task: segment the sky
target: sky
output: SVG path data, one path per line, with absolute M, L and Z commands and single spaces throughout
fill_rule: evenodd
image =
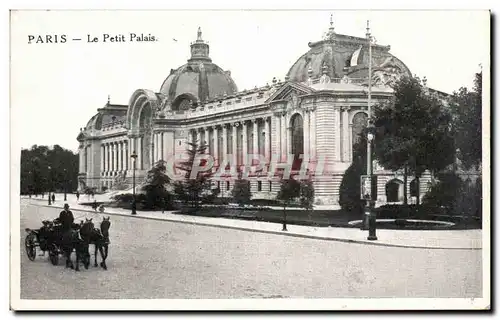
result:
M 366 20 L 370 20 L 371 31 L 378 44 L 391 46 L 390 52 L 404 62 L 415 75 L 427 78 L 428 86 L 449 94 L 463 86 L 471 88 L 475 72 L 488 65 L 490 48 L 489 15 L 487 11 L 216 11 L 104 11 L 15 11 L 11 16 L 11 134 L 18 147 L 28 148 L 34 145 L 58 145 L 76 152 L 78 148 L 77 136 L 81 127 L 106 103 L 109 95 L 111 103 L 126 105 L 136 89 L 150 89 L 158 92 L 162 83 L 171 70 L 183 65 L 190 56 L 189 44 L 195 40 L 198 27 L 202 29 L 203 39 L 209 43 L 211 60 L 225 70 L 229 70 L 240 91 L 270 83 L 273 77 L 283 80 L 289 69 L 298 58 L 309 50 L 308 42 L 319 41 L 328 29 L 331 13 L 336 33 L 361 37 L 365 36 Z M 129 33 L 155 35 L 156 42 L 129 42 Z M 102 42 L 103 33 L 125 36 L 126 42 Z M 66 43 L 46 43 L 46 35 L 58 35 L 59 41 L 64 33 L 67 39 Z M 40 34 L 43 43 L 29 43 L 29 35 L 37 39 Z M 87 43 L 88 37 L 98 37 L 98 43 Z M 70 41 L 80 37 L 82 41 Z

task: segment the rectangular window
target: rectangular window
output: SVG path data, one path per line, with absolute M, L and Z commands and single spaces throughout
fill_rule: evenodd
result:
M 262 183 L 263 182 L 259 181 L 257 183 L 257 188 L 260 193 L 262 190 Z
M 272 183 L 273 182 L 269 181 L 269 192 L 273 191 L 272 190 Z
M 230 186 L 230 182 L 228 181 L 226 181 L 226 191 L 229 190 Z

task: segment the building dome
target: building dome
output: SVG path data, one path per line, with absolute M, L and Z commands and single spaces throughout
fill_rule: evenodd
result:
M 166 78 L 161 87 L 160 93 L 166 96 L 173 109 L 187 109 L 186 103 L 193 104 L 202 103 L 218 96 L 235 94 L 237 91 L 237 87 L 231 76 L 229 71 L 225 71 L 215 64 L 214 64 L 209 56 L 209 45 L 202 40 L 200 28 L 198 31 L 198 36 L 196 41 L 191 44 L 191 57 L 186 64 L 180 67 L 176 70 L 172 69 L 170 75 Z
M 320 78 L 324 73 L 331 78 L 342 78 L 346 76 L 350 78 L 368 78 L 369 47 L 368 34 L 366 38 L 355 37 L 335 33 L 332 20 L 331 25 L 323 40 L 309 43 L 310 50 L 300 57 L 293 65 L 288 72 L 287 76 L 290 81 L 305 82 L 310 78 L 315 79 Z M 404 63 L 398 59 L 389 52 L 391 46 L 385 46 L 372 44 L 372 63 L 373 78 L 380 79 L 381 82 L 387 82 L 390 77 L 395 75 L 398 76 L 402 75 L 411 76 L 411 73 Z

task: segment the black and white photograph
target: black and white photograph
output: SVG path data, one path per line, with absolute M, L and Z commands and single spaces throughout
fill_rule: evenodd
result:
M 13 310 L 486 310 L 491 306 L 490 159 L 490 12 L 485 10 L 35 10 L 10 10 L 10 305 Z

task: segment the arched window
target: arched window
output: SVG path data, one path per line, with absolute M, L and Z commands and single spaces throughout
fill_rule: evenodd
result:
M 352 146 L 354 146 L 359 140 L 364 128 L 366 128 L 367 124 L 367 119 L 368 119 L 367 115 L 363 112 L 358 112 L 360 113 L 355 114 L 352 120 Z
M 304 142 L 303 119 L 300 114 L 295 114 L 291 119 L 290 123 L 291 143 L 291 152 L 294 156 L 294 160 L 293 162 L 292 169 L 296 170 L 300 169 L 301 163 L 300 155 L 304 154 Z
M 184 111 L 189 110 L 197 106 L 197 99 L 192 95 L 187 93 L 179 96 L 174 100 L 171 107 L 173 111 Z

